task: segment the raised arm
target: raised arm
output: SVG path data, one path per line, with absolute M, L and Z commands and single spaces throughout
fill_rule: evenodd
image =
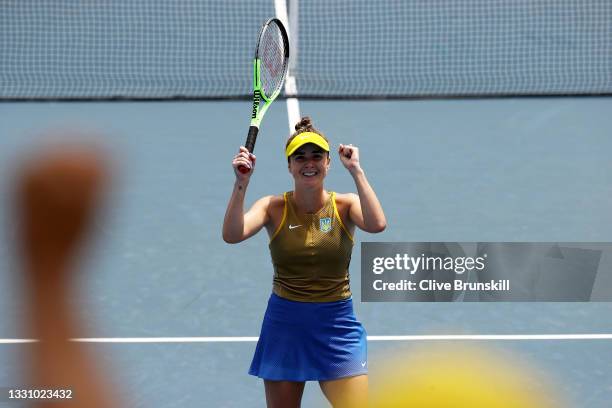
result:
M 374 191 L 370 185 L 360 164 L 359 159 L 359 149 L 354 146 L 341 144 L 339 148 L 339 155 L 341 161 L 354 179 L 358 193 L 358 195 L 351 194 L 351 203 L 349 213 L 351 221 L 358 227 L 366 232 L 375 233 L 382 232 L 386 227 L 386 219 L 381 205 Z
M 254 155 L 248 152 L 246 148 L 240 146 L 240 150 L 233 160 L 232 164 L 236 177 L 233 190 L 229 200 L 224 219 L 222 235 L 225 242 L 230 243 L 238 243 L 250 237 L 259 231 L 268 221 L 268 209 L 271 198 L 270 196 L 259 199 L 245 214 L 244 209 L 244 201 L 249 181 L 254 169 L 256 159 Z M 241 173 L 238 169 L 239 166 L 245 166 L 251 170 L 245 174 Z
M 72 301 L 79 286 L 75 280 L 80 259 L 83 255 L 83 249 L 95 224 L 95 216 L 104 196 L 109 179 L 109 168 L 106 157 L 96 148 L 76 143 L 46 149 L 27 159 L 17 175 L 15 182 L 15 212 L 18 217 L 19 237 L 18 245 L 26 309 L 29 316 L 27 328 L 30 336 L 40 341 L 23 347 L 30 374 L 28 387 L 46 390 L 50 389 L 61 390 L 72 396 L 72 400 L 33 400 L 29 407 L 38 408 L 64 407 L 113 408 L 121 406 L 111 379 L 99 365 L 100 361 L 91 347 L 69 340 L 76 337 L 87 337 L 81 311 Z

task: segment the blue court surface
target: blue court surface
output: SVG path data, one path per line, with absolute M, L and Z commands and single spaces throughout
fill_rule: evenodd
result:
M 108 366 L 131 407 L 265 407 L 263 382 L 246 374 L 256 343 L 250 337 L 257 337 L 271 287 L 272 271 L 265 231 L 239 245 L 227 245 L 221 238 L 222 220 L 233 183 L 231 158 L 246 136 L 251 102 L 154 102 L 0 103 L 0 223 L 3 232 L 0 247 L 0 339 L 23 338 L 19 323 L 25 318 L 19 278 L 13 270 L 9 178 L 21 154 L 44 140 L 70 130 L 99 134 L 114 161 L 114 185 L 104 216 L 96 223 L 95 240 L 83 266 L 80 296 L 73 299 L 74 307 L 82 312 L 87 328 L 83 338 L 211 337 L 210 342 L 198 342 L 96 343 L 89 345 Z M 302 114 L 312 116 L 315 125 L 336 145 L 349 142 L 360 147 L 362 165 L 383 205 L 389 225 L 382 234 L 357 233 L 357 241 L 424 241 L 479 242 L 487 241 L 612 242 L 612 136 L 611 97 L 526 98 L 381 101 L 300 101 Z M 360 245 L 355 246 L 351 268 L 353 296 L 357 315 L 371 336 L 461 335 L 612 334 L 612 303 L 361 303 L 360 298 Z M 608 339 L 468 340 L 514 353 L 517 360 L 529 362 L 554 383 L 571 407 L 607 408 L 612 400 L 612 340 Z M 293 187 L 282 150 L 289 130 L 285 102 L 277 102 L 266 115 L 256 149 L 257 167 L 247 193 L 248 205 L 263 195 L 278 194 Z M 0 344 L 0 387 L 18 383 L 26 344 Z M 370 367 L 374 370 L 378 357 L 414 346 L 414 340 L 369 341 Z M 326 187 L 344 193 L 355 190 L 350 177 L 334 155 Z M 303 407 L 327 407 L 317 383 L 307 384 Z M 446 343 L 452 348 L 461 343 L 457 340 Z

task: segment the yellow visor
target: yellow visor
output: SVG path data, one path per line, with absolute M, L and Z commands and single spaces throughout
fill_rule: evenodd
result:
M 311 143 L 317 145 L 329 153 L 329 144 L 323 137 L 316 133 L 312 132 L 303 132 L 294 137 L 290 144 L 286 147 L 286 157 L 290 156 L 300 147 L 306 144 Z

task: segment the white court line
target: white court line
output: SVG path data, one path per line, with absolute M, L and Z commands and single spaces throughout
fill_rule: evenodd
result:
M 561 340 L 612 340 L 612 334 L 526 334 L 506 335 L 484 334 L 482 335 L 408 335 L 386 336 L 367 336 L 368 341 L 444 341 L 449 340 L 482 341 L 496 340 L 505 341 Z M 116 338 L 79 338 L 71 339 L 71 341 L 89 343 L 224 343 L 247 342 L 256 342 L 259 337 L 132 337 L 122 338 L 118 337 Z M 16 344 L 37 342 L 33 339 L 0 339 L 0 344 Z
M 276 17 L 287 27 L 290 43 L 290 55 L 289 70 L 285 81 L 284 88 L 286 95 L 297 95 L 297 91 L 296 80 L 293 71 L 296 65 L 297 35 L 296 27 L 290 24 L 286 1 L 284 0 L 274 0 Z M 301 118 L 299 103 L 297 97 L 290 97 L 286 99 L 289 129 L 289 135 L 295 132 L 294 126 Z M 292 24 L 297 24 L 297 19 L 293 18 Z M 295 9 L 292 15 L 296 18 Z M 294 7 L 298 7 L 295 3 Z
M 520 334 L 514 335 L 488 335 L 423 335 L 401 336 L 368 336 L 368 341 L 427 341 L 450 340 L 537 340 L 612 340 L 612 334 L 542 334 L 524 335 Z

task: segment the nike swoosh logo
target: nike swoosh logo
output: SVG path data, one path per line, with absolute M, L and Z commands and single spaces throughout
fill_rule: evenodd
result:
M 303 225 L 291 225 L 290 223 L 289 228 L 291 230 L 297 228 Z
M 363 362 L 361 363 L 362 367 L 365 367 L 367 363 L 368 362 Z

